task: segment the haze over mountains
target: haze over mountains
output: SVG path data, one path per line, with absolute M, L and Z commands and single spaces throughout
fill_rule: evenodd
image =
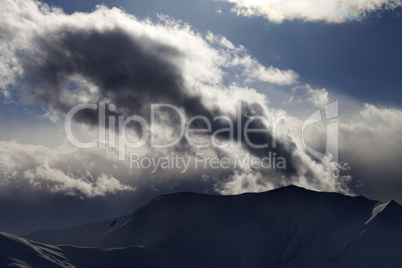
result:
M 160 196 L 130 215 L 118 218 L 62 230 L 36 232 L 23 238 L 4 233 L 0 233 L 0 266 L 13 265 L 19 267 L 121 267 L 125 266 L 146 267 L 396 267 L 402 267 L 402 207 L 396 202 L 381 203 L 361 197 L 352 197 L 334 193 L 315 192 L 294 186 L 289 186 L 263 193 L 254 193 L 231 196 L 218 196 L 189 193 L 181 193 Z

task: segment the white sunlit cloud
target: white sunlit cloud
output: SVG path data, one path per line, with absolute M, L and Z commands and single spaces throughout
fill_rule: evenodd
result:
M 378 11 L 384 9 L 393 9 L 402 5 L 401 1 L 395 0 L 360 0 L 356 1 L 340 0 L 337 1 L 331 0 L 262 0 L 225 0 L 235 4 L 233 11 L 244 16 L 262 16 L 271 21 L 277 23 L 281 23 L 285 20 L 291 20 L 298 19 L 308 21 L 322 21 L 330 23 L 341 23 L 353 20 L 362 20 L 367 13 Z
M 10 187 L 26 188 L 30 188 L 34 191 L 41 190 L 53 192 L 61 192 L 68 195 L 72 195 L 82 197 L 89 197 L 104 196 L 108 194 L 113 194 L 123 191 L 132 191 L 136 189 L 123 183 L 110 174 L 114 169 L 100 171 L 94 162 L 96 155 L 94 151 L 89 155 L 77 152 L 78 149 L 61 146 L 53 150 L 47 148 L 42 146 L 28 145 L 22 145 L 12 141 L 10 142 L 0 142 L 0 175 L 2 179 L 1 185 L 3 186 L 2 192 Z M 99 172 L 94 172 L 95 168 Z

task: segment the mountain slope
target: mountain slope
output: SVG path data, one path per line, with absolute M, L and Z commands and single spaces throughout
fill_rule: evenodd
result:
M 17 236 L 5 233 L 0 233 L 0 267 L 63 267 L 67 268 L 78 267 L 103 267 L 107 268 L 112 267 L 177 267 L 176 263 L 171 261 L 164 256 L 152 252 L 143 248 L 134 246 L 133 247 L 109 249 L 91 248 L 76 247 L 70 246 L 51 246 L 32 241 L 26 240 Z
M 398 254 L 402 249 L 401 237 L 402 231 L 401 206 L 394 202 L 383 204 L 361 197 L 351 197 L 333 193 L 316 192 L 293 186 L 289 186 L 263 193 L 246 194 L 235 196 L 217 196 L 188 193 L 165 195 L 157 198 L 131 215 L 114 220 L 58 231 L 34 233 L 26 238 L 53 244 L 66 244 L 99 247 L 90 252 L 114 255 L 128 250 L 140 260 L 158 267 L 338 267 L 354 267 L 378 262 L 402 265 L 402 259 Z M 70 247 L 62 247 L 71 260 L 80 251 L 89 250 Z M 154 262 L 164 258 L 162 266 Z M 376 254 L 371 254 L 375 248 Z
M 33 266 L 40 267 L 73 267 L 62 253 L 60 248 L 46 245 L 34 242 L 30 242 L 20 237 L 5 233 L 0 233 L 0 267 L 14 266 L 15 267 L 29 267 Z
M 366 222 L 364 230 L 347 245 L 337 260 L 337 265 L 340 267 L 381 267 L 386 263 L 387 267 L 402 267 L 402 259 L 401 255 L 402 249 L 402 207 L 394 201 L 389 202 L 384 204 L 378 204 L 373 210 L 373 216 Z

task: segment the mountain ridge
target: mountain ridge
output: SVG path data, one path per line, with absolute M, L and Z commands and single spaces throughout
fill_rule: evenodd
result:
M 73 231 L 83 227 L 87 227 L 93 230 L 93 226 L 100 224 L 104 225 L 104 232 L 109 232 L 118 227 L 122 224 L 134 214 L 139 212 L 145 208 L 151 206 L 156 202 L 160 202 L 163 200 L 180 199 L 180 203 L 183 197 L 187 198 L 187 197 L 215 199 L 219 200 L 221 199 L 246 198 L 249 196 L 258 196 L 262 198 L 266 195 L 275 194 L 279 194 L 283 197 L 296 193 L 315 194 L 321 194 L 341 197 L 361 199 L 377 203 L 377 201 L 370 200 L 363 196 L 347 196 L 339 193 L 329 192 L 318 192 L 294 185 L 290 185 L 279 188 L 259 193 L 244 193 L 236 195 L 213 195 L 200 193 L 184 192 L 164 194 L 157 197 L 148 202 L 147 204 L 130 214 L 124 216 L 86 224 L 74 227 L 64 229 L 52 230 L 42 230 L 23 236 L 22 237 L 55 245 L 56 244 L 64 244 L 52 239 L 44 241 L 42 236 L 46 236 L 46 234 L 53 236 L 57 233 L 70 230 Z M 94 244 L 82 243 L 73 243 L 69 241 L 71 245 L 82 246 L 95 246 Z M 112 222 L 116 222 L 113 228 L 108 228 Z
M 185 192 L 159 196 L 141 208 L 128 215 L 118 218 L 62 230 L 37 232 L 24 238 L 55 245 L 66 258 L 75 260 L 84 267 L 80 254 L 116 256 L 128 252 L 138 259 L 128 258 L 132 261 L 138 261 L 155 265 L 150 267 L 322 267 L 354 267 L 358 265 L 367 265 L 389 259 L 391 264 L 402 265 L 402 259 L 396 252 L 402 251 L 399 241 L 402 237 L 402 207 L 394 201 L 383 204 L 360 196 L 348 196 L 337 193 L 318 192 L 295 186 L 288 186 L 261 193 L 245 193 L 240 195 L 224 196 Z M 382 251 L 376 248 L 381 243 Z M 155 258 L 164 260 L 161 264 Z M 377 255 L 371 253 L 374 249 Z

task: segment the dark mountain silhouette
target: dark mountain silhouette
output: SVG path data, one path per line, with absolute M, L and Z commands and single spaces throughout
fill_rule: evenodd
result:
M 391 267 L 402 267 L 402 207 L 393 201 L 384 204 L 361 197 L 352 197 L 334 193 L 315 192 L 294 186 L 289 186 L 262 193 L 252 193 L 233 196 L 220 196 L 189 193 L 180 193 L 160 196 L 130 215 L 100 222 L 62 230 L 50 231 L 40 231 L 24 237 L 35 242 L 7 234 L 0 234 L 0 265 L 16 263 L 25 263 L 33 266 L 48 262 L 55 266 L 102 267 L 134 266 L 139 267 Z

